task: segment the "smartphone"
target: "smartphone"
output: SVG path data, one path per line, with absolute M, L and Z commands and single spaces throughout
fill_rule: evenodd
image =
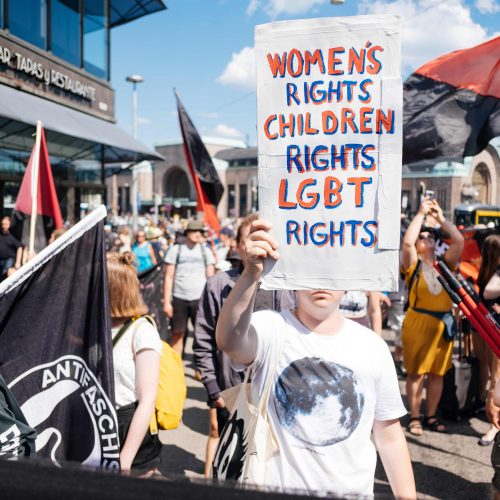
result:
M 435 191 L 431 190 L 426 190 L 425 193 L 425 197 L 430 199 L 433 200 L 435 199 Z

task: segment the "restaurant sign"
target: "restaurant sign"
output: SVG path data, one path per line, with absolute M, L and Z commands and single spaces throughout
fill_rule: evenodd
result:
M 91 114 L 110 120 L 114 119 L 114 92 L 108 85 L 89 77 L 81 71 L 76 71 L 55 61 L 51 55 L 42 51 L 39 53 L 25 47 L 20 43 L 9 38 L 5 34 L 0 34 L 0 82 L 10 85 Z

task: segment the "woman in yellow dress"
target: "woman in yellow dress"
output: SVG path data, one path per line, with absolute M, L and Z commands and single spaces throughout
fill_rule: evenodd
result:
M 404 237 L 402 263 L 406 281 L 409 288 L 409 307 L 403 324 L 402 337 L 405 368 L 408 374 L 406 384 L 407 397 L 410 408 L 410 417 L 409 432 L 416 436 L 421 436 L 423 427 L 438 432 L 447 432 L 446 428 L 436 417 L 437 407 L 442 394 L 444 373 L 450 368 L 453 346 L 452 340 L 454 325 L 451 314 L 452 302 L 437 280 L 437 272 L 433 267 L 435 256 L 436 233 L 435 229 L 423 226 L 426 216 L 431 215 L 450 237 L 451 243 L 443 258 L 450 269 L 456 269 L 463 247 L 463 237 L 456 227 L 444 218 L 443 213 L 436 200 L 426 198 L 422 203 L 417 214 L 409 225 Z M 420 414 L 424 377 L 427 376 L 427 388 L 423 426 Z

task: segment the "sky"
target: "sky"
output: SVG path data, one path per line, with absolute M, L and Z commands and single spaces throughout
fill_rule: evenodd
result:
M 424 63 L 440 55 L 456 50 L 473 46 L 500 34 L 500 1 L 493 0 L 347 0 L 341 5 L 332 5 L 329 0 L 165 0 L 168 10 L 153 14 L 112 30 L 111 41 L 111 85 L 115 89 L 116 115 L 119 126 L 128 132 L 132 132 L 132 86 L 124 80 L 128 75 L 139 74 L 145 79 L 138 87 L 138 139 L 150 147 L 169 141 L 180 140 L 180 135 L 173 88 L 176 88 L 187 111 L 201 135 L 243 140 L 251 146 L 256 146 L 256 103 L 254 67 L 254 27 L 259 24 L 294 19 L 337 17 L 371 14 L 399 14 L 403 20 L 402 45 L 402 70 L 404 79 Z

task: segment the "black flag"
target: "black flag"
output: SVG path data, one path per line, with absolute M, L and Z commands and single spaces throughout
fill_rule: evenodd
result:
M 119 445 L 114 399 L 110 321 L 103 225 L 106 209 L 102 207 L 88 216 L 41 252 L 31 261 L 0 285 L 0 372 L 19 404 L 28 424 L 37 431 L 36 449 L 39 456 L 50 458 L 56 465 L 65 461 L 74 461 L 85 465 L 107 468 L 119 468 Z
M 407 164 L 427 159 L 435 159 L 443 157 L 461 158 L 478 154 L 487 146 L 489 141 L 500 134 L 500 73 L 498 68 L 500 57 L 500 36 L 475 47 L 446 54 L 425 64 L 411 75 L 404 85 L 403 163 Z
M 178 109 L 179 121 L 183 139 L 186 159 L 197 194 L 197 210 L 203 212 L 205 217 L 205 221 L 216 233 L 221 229 L 217 215 L 216 209 L 223 195 L 224 189 L 212 160 L 199 134 L 176 93 L 176 97 Z
M 161 339 L 166 340 L 168 335 L 168 319 L 163 311 L 164 293 L 165 263 L 161 263 L 141 273 L 139 276 L 142 297 L 149 310 L 149 313 L 153 318 L 159 331 Z

